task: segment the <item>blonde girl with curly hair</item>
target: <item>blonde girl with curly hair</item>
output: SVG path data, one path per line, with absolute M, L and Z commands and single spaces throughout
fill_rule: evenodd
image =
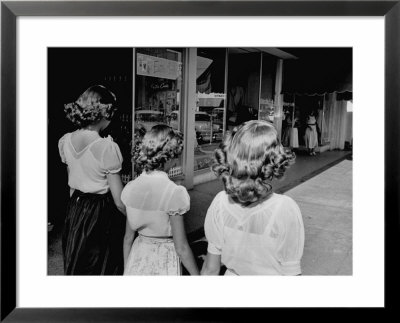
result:
M 206 237 L 208 241 L 207 255 L 201 273 L 203 275 L 218 275 L 222 263 L 227 269 L 224 275 L 301 275 L 300 260 L 302 256 L 304 243 L 304 228 L 300 209 L 294 200 L 287 196 L 275 193 L 272 189 L 272 180 L 283 176 L 285 171 L 294 160 L 294 154 L 286 152 L 278 140 L 276 130 L 269 122 L 254 120 L 245 123 L 227 134 L 219 149 L 215 153 L 215 163 L 212 167 L 217 176 L 222 179 L 225 190 L 217 194 L 207 211 L 204 228 Z
M 179 156 L 183 149 L 183 135 L 166 125 L 156 125 L 140 139 L 136 140 L 133 150 L 133 160 L 137 169 L 142 171 L 141 175 L 126 185 L 121 196 L 122 201 L 126 207 L 127 213 L 126 231 L 124 241 L 124 260 L 125 264 L 124 275 L 181 275 L 181 262 L 191 275 L 199 275 L 199 271 L 185 233 L 183 216 L 190 209 L 190 198 L 185 187 L 176 184 L 168 178 L 168 172 L 173 164 L 173 160 Z
M 123 254 L 122 245 L 125 228 L 125 208 L 120 199 L 120 195 L 123 187 L 119 173 L 122 166 L 122 156 L 118 146 L 111 137 L 103 138 L 100 134 L 110 123 L 116 109 L 115 106 L 116 96 L 102 85 L 96 85 L 89 88 L 74 102 L 66 104 L 64 110 L 68 119 L 76 126 L 77 130 L 73 132 L 65 134 L 59 141 L 58 147 L 62 162 L 67 165 L 68 175 L 68 184 L 70 188 L 70 200 L 68 204 L 62 239 L 62 245 L 65 275 L 123 275 Z

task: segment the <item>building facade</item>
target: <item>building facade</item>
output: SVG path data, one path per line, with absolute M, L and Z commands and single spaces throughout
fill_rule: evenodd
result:
M 302 80 L 292 83 L 290 76 L 296 74 L 307 76 L 308 72 L 284 69 L 292 66 L 299 58 L 289 51 L 273 48 L 55 48 L 49 49 L 49 166 L 49 173 L 57 172 L 57 166 L 51 161 L 59 156 L 52 148 L 64 133 L 72 129 L 63 115 L 63 105 L 74 100 L 88 87 L 95 84 L 102 84 L 115 93 L 118 101 L 118 112 L 108 131 L 120 147 L 124 158 L 122 177 L 124 183 L 137 176 L 131 156 L 132 141 L 135 133 L 140 129 L 148 130 L 154 125 L 160 123 L 167 124 L 184 134 L 184 151 L 169 173 L 170 177 L 191 189 L 195 185 L 216 178 L 210 170 L 215 150 L 222 140 L 225 132 L 248 120 L 257 119 L 266 120 L 274 125 L 281 138 L 287 129 L 298 125 L 287 121 L 296 117 L 301 121 L 311 108 L 320 111 L 320 146 L 336 147 L 330 143 L 332 136 L 338 132 L 338 123 L 332 113 L 338 111 L 335 93 L 320 93 L 316 96 L 308 93 L 296 93 L 296 88 L 306 83 Z M 287 90 L 283 88 L 285 79 L 290 86 Z M 349 129 L 348 125 L 341 123 L 340 128 Z M 299 136 L 301 146 L 302 137 L 300 131 Z M 327 122 L 330 113 L 331 124 Z
M 140 127 L 148 130 L 157 123 L 164 123 L 184 133 L 185 143 L 182 157 L 175 161 L 175 166 L 170 172 L 170 177 L 182 183 L 189 189 L 195 185 L 215 178 L 210 170 L 215 150 L 221 142 L 226 131 L 245 121 L 253 119 L 262 119 L 271 122 L 281 134 L 283 111 L 283 97 L 281 93 L 284 59 L 294 58 L 289 53 L 276 49 L 246 48 L 134 48 L 133 53 L 132 103 L 130 111 L 126 110 L 120 115 L 123 132 L 130 128 L 130 138 Z M 131 169 L 125 169 L 122 175 L 125 182 L 136 176 L 133 163 Z

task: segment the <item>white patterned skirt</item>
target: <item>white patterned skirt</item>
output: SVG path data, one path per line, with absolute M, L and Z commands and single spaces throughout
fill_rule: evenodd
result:
M 175 247 L 172 238 L 166 238 L 150 237 L 139 235 L 135 240 L 132 247 L 124 269 L 124 275 L 175 275 L 173 276 L 181 275 L 181 267 L 180 260 L 175 250 Z

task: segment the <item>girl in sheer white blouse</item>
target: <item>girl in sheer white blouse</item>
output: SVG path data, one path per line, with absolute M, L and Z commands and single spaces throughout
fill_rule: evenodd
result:
M 227 134 L 219 149 L 215 151 L 216 162 L 212 167 L 218 177 L 222 178 L 226 190 L 216 195 L 207 212 L 204 229 L 208 243 L 208 253 L 201 272 L 202 275 L 219 275 L 221 262 L 228 268 L 224 275 L 301 275 L 300 260 L 302 256 L 304 244 L 304 228 L 300 210 L 295 201 L 287 196 L 273 193 L 271 183 L 272 179 L 282 177 L 287 167 L 293 162 L 295 157 L 293 153 L 286 152 L 278 140 L 276 130 L 269 122 L 254 120 L 245 123 Z
M 68 184 L 70 188 L 70 200 L 68 204 L 62 239 L 62 245 L 64 260 L 64 275 L 121 275 L 123 271 L 123 255 L 122 244 L 125 228 L 125 208 L 120 199 L 121 192 L 123 187 L 119 173 L 122 167 L 122 156 L 119 148 L 110 136 L 103 138 L 100 134 L 110 123 L 116 110 L 116 98 L 114 94 L 102 85 L 96 85 L 89 88 L 74 102 L 66 104 L 64 110 L 68 119 L 79 129 L 64 135 L 59 141 L 58 147 L 62 162 L 67 165 L 68 175 Z
M 187 240 L 184 226 L 183 215 L 190 209 L 190 198 L 185 187 L 176 184 L 168 178 L 168 171 L 172 165 L 172 160 L 181 154 L 183 147 L 183 138 L 182 134 L 165 125 L 156 125 L 144 136 L 143 141 L 136 142 L 133 157 L 135 166 L 144 171 L 139 177 L 127 184 L 122 193 L 121 199 L 126 207 L 127 217 L 126 232 L 124 242 L 124 275 L 181 275 L 181 262 L 191 275 L 198 275 L 199 273 L 193 254 Z M 139 233 L 138 237 L 134 240 L 135 232 Z

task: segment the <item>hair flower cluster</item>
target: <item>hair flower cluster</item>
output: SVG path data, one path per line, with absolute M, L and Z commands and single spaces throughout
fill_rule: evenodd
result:
M 134 141 L 132 145 L 132 160 L 135 166 L 135 169 L 139 172 L 143 170 L 150 171 L 162 168 L 166 162 L 178 157 L 182 153 L 183 147 L 183 134 L 166 125 L 159 124 L 155 126 L 149 131 L 147 133 L 143 132 L 135 134 Z
M 89 88 L 74 102 L 68 103 L 64 105 L 64 112 L 66 113 L 66 117 L 74 124 L 79 127 L 83 127 L 97 122 L 103 119 L 111 120 L 116 110 L 114 105 L 116 101 L 115 95 L 103 86 L 97 85 Z

